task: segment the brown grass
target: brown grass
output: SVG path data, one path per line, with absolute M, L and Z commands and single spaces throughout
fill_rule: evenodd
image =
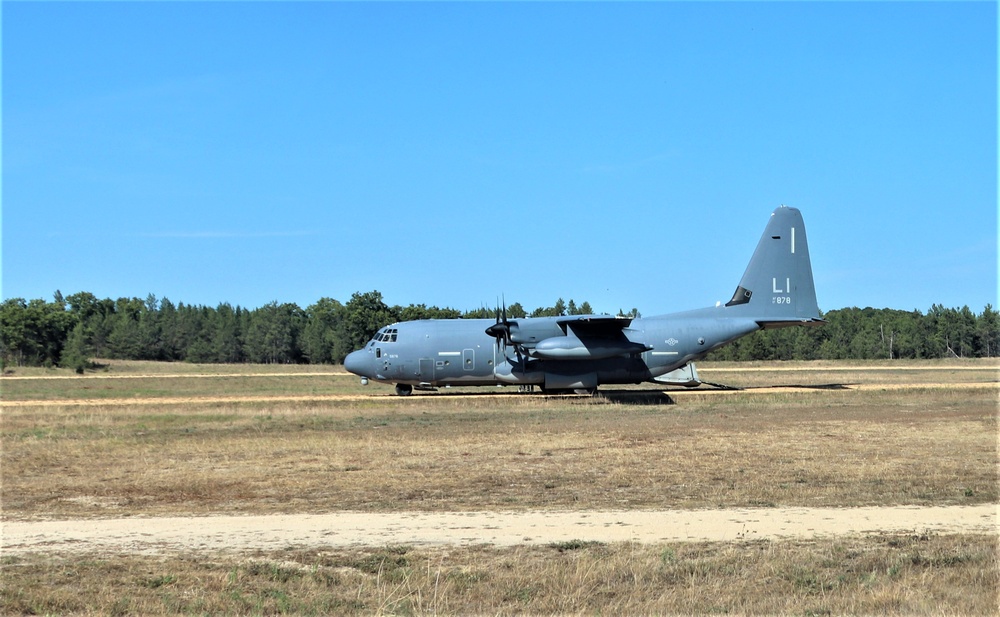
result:
M 675 405 L 650 405 L 663 397 L 640 387 L 597 399 L 494 395 L 498 389 L 452 390 L 400 399 L 377 387 L 363 390 L 355 379 L 327 374 L 286 376 L 252 366 L 243 377 L 185 375 L 187 364 L 171 375 L 127 363 L 109 371 L 151 378 L 2 379 L 2 515 L 5 520 L 175 514 L 432 510 L 659 508 L 997 503 L 997 393 L 995 365 L 965 363 L 879 367 L 775 364 L 739 372 L 700 368 L 705 379 L 753 388 L 747 392 L 671 392 Z M 810 542 L 638 545 L 422 549 L 404 547 L 335 551 L 296 548 L 258 555 L 141 557 L 28 555 L 4 558 L 1 610 L 6 613 L 174 614 L 179 613 L 700 613 L 930 613 L 991 614 L 997 610 L 996 535 L 845 538 Z M 103 397 L 138 401 L 81 406 L 66 400 Z M 303 393 L 346 397 L 329 400 L 268 400 Z M 254 396 L 258 401 L 212 402 L 232 396 Z M 771 391 L 773 385 L 806 386 L 793 391 Z M 36 407 L 12 406 L 19 401 L 40 401 Z
M 273 553 L 238 556 L 191 557 L 87 556 L 63 557 L 36 555 L 6 559 L 0 601 L 6 614 L 353 614 L 692 614 L 715 613 L 760 614 L 930 614 L 995 615 L 998 584 L 997 537 L 914 535 L 826 540 L 645 545 L 572 542 L 536 548 L 420 548 L 393 546 L 355 550 L 289 549 Z
M 984 503 L 997 501 L 996 390 L 988 389 L 822 390 L 774 393 L 693 392 L 676 395 L 677 405 L 641 405 L 586 398 L 447 396 L 382 397 L 330 402 L 218 404 L 8 407 L 3 410 L 3 518 L 14 519 L 130 514 L 152 515 L 233 512 L 320 512 L 344 509 L 401 510 L 460 510 L 549 508 L 660 508 Z

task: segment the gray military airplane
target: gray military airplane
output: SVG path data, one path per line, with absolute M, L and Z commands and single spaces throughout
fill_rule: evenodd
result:
M 459 319 L 425 320 L 396 323 L 382 328 L 365 347 L 346 356 L 345 368 L 363 379 L 395 384 L 396 394 L 409 395 L 413 389 L 432 390 L 439 386 L 518 385 L 522 391 L 539 387 L 545 393 L 595 393 L 600 384 L 626 384 L 648 382 L 694 387 L 700 384 L 693 363 L 713 350 L 760 329 L 823 324 L 817 304 L 804 224 L 799 209 L 782 206 L 773 212 L 747 268 L 730 301 L 723 305 L 647 318 L 595 315 L 509 319 L 505 309 L 498 309 L 496 319 Z

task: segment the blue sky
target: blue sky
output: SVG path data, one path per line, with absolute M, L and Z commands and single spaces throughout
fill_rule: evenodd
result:
M 531 309 L 571 298 L 605 312 L 636 308 L 649 315 L 710 305 L 730 297 L 775 206 L 798 206 L 805 217 L 821 309 L 868 306 L 926 310 L 935 302 L 951 307 L 997 305 L 997 9 L 995 3 L 234 3 L 2 3 L 2 296 L 36 298 L 87 290 L 100 297 L 155 295 L 190 304 L 260 306 L 274 300 L 307 306 L 324 296 L 346 301 L 354 291 L 380 290 L 388 304 L 420 303 L 466 309 L 494 305 L 499 295 Z

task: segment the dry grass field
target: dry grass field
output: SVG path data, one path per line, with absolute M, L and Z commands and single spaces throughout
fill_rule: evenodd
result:
M 2 521 L 281 513 L 655 509 L 969 505 L 998 503 L 997 414 L 1000 366 L 995 361 L 942 362 L 717 364 L 698 366 L 702 379 L 744 389 L 664 392 L 646 387 L 612 389 L 595 398 L 518 395 L 508 388 L 450 389 L 403 398 L 327 367 L 218 366 L 114 362 L 82 377 L 58 370 L 18 369 L 2 379 Z M 0 606 L 8 614 L 256 614 L 789 613 L 994 614 L 998 609 L 997 535 L 932 534 L 915 529 L 909 534 L 787 540 L 647 544 L 580 541 L 542 546 L 491 547 L 375 546 L 353 549 L 297 546 L 278 551 L 144 555 L 44 551 L 3 555 Z

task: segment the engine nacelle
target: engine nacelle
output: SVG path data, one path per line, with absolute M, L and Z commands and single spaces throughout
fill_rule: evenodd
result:
M 649 346 L 625 340 L 595 339 L 588 339 L 586 342 L 575 336 L 559 336 L 545 339 L 537 343 L 528 353 L 533 357 L 552 360 L 596 360 L 625 355 L 638 354 L 653 348 Z
M 542 371 L 536 370 L 530 365 L 536 363 L 529 363 L 526 370 L 520 363 L 514 363 L 506 361 L 496 365 L 494 369 L 494 375 L 497 380 L 505 384 L 528 385 L 539 385 L 544 383 L 546 374 Z

